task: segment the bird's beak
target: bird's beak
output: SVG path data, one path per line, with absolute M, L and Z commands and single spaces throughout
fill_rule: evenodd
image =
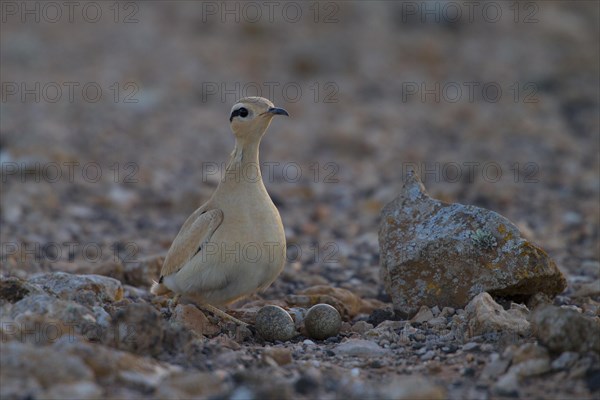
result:
M 268 109 L 267 113 L 269 113 L 275 115 L 280 115 L 289 116 L 289 114 L 285 109 L 272 107 Z

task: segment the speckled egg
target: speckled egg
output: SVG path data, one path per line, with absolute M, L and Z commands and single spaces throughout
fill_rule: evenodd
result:
M 304 320 L 306 331 L 311 338 L 319 340 L 323 340 L 338 334 L 340 330 L 342 321 L 339 313 L 333 306 L 326 304 L 317 304 L 309 309 Z
M 272 305 L 267 305 L 259 310 L 256 317 L 255 326 L 260 336 L 269 341 L 286 341 L 291 339 L 298 334 L 295 328 L 294 322 L 290 315 L 283 308 Z

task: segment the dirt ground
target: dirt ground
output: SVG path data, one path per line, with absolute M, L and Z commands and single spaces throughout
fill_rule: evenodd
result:
M 392 305 L 379 278 L 379 211 L 399 193 L 406 171 L 415 167 L 433 198 L 488 208 L 506 216 L 553 257 L 570 285 L 555 301 L 598 319 L 598 295 L 572 296 L 582 285 L 597 284 L 600 274 L 599 222 L 600 216 L 600 96 L 599 3 L 594 1 L 482 2 L 443 1 L 373 2 L 80 2 L 74 3 L 2 2 L 1 52 L 0 160 L 2 164 L 1 231 L 3 277 L 28 279 L 37 274 L 57 271 L 106 273 L 115 264 L 130 265 L 167 251 L 181 224 L 214 190 L 234 141 L 227 121 L 232 104 L 245 95 L 262 95 L 290 112 L 291 118 L 274 120 L 262 143 L 263 178 L 284 222 L 289 256 L 283 273 L 268 290 L 236 305 L 278 303 L 316 284 L 347 289 L 359 297 Z M 596 353 L 580 354 L 575 364 L 523 379 L 515 391 L 495 390 L 486 366 L 516 346 L 536 341 L 531 337 L 508 341 L 488 336 L 466 343 L 443 343 L 427 355 L 427 327 L 419 326 L 402 341 L 379 337 L 378 345 L 389 353 L 364 357 L 340 354 L 337 346 L 349 339 L 366 339 L 360 320 L 376 326 L 372 312 L 348 317 L 340 335 L 322 343 L 302 336 L 287 343 L 268 344 L 256 337 L 235 341 L 229 331 L 196 339 L 197 354 L 168 354 L 116 346 L 122 351 L 182 369 L 154 379 L 104 380 L 97 375 L 80 379 L 100 386 L 86 393 L 91 397 L 326 398 L 530 398 L 592 398 L 599 395 L 600 363 Z M 171 314 L 166 305 L 150 298 L 145 279 L 125 281 L 125 300 L 104 308 L 114 320 L 122 308 L 135 304 L 157 310 L 157 322 L 167 333 Z M 61 397 L 51 386 L 23 386 L 21 392 L 36 397 Z M 23 373 L 3 376 L 3 387 L 26 381 Z M 63 347 L 25 342 L 61 354 Z M 202 388 L 176 392 L 194 379 Z M 2 341 L 6 351 L 16 351 L 17 340 Z M 84 342 L 80 346 L 98 346 L 110 353 L 114 346 Z M 4 305 L 3 320 L 16 312 L 12 305 Z M 283 362 L 277 348 L 293 358 Z

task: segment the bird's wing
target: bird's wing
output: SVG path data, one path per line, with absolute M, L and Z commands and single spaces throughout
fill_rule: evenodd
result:
M 211 237 L 221 224 L 223 220 L 223 213 L 221 209 L 202 210 L 202 207 L 192 214 L 185 222 L 171 246 L 164 261 L 161 273 L 161 282 L 163 277 L 176 273 L 192 258 Z

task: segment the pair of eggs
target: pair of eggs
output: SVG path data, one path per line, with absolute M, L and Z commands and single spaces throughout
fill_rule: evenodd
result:
M 272 305 L 264 306 L 257 314 L 255 325 L 258 332 L 265 340 L 272 341 L 287 341 L 298 335 L 293 319 L 287 311 L 280 307 Z M 326 304 L 317 304 L 309 309 L 304 319 L 304 324 L 307 335 L 313 339 L 322 340 L 335 336 L 339 333 L 341 326 L 341 317 L 338 311 L 330 305 Z

